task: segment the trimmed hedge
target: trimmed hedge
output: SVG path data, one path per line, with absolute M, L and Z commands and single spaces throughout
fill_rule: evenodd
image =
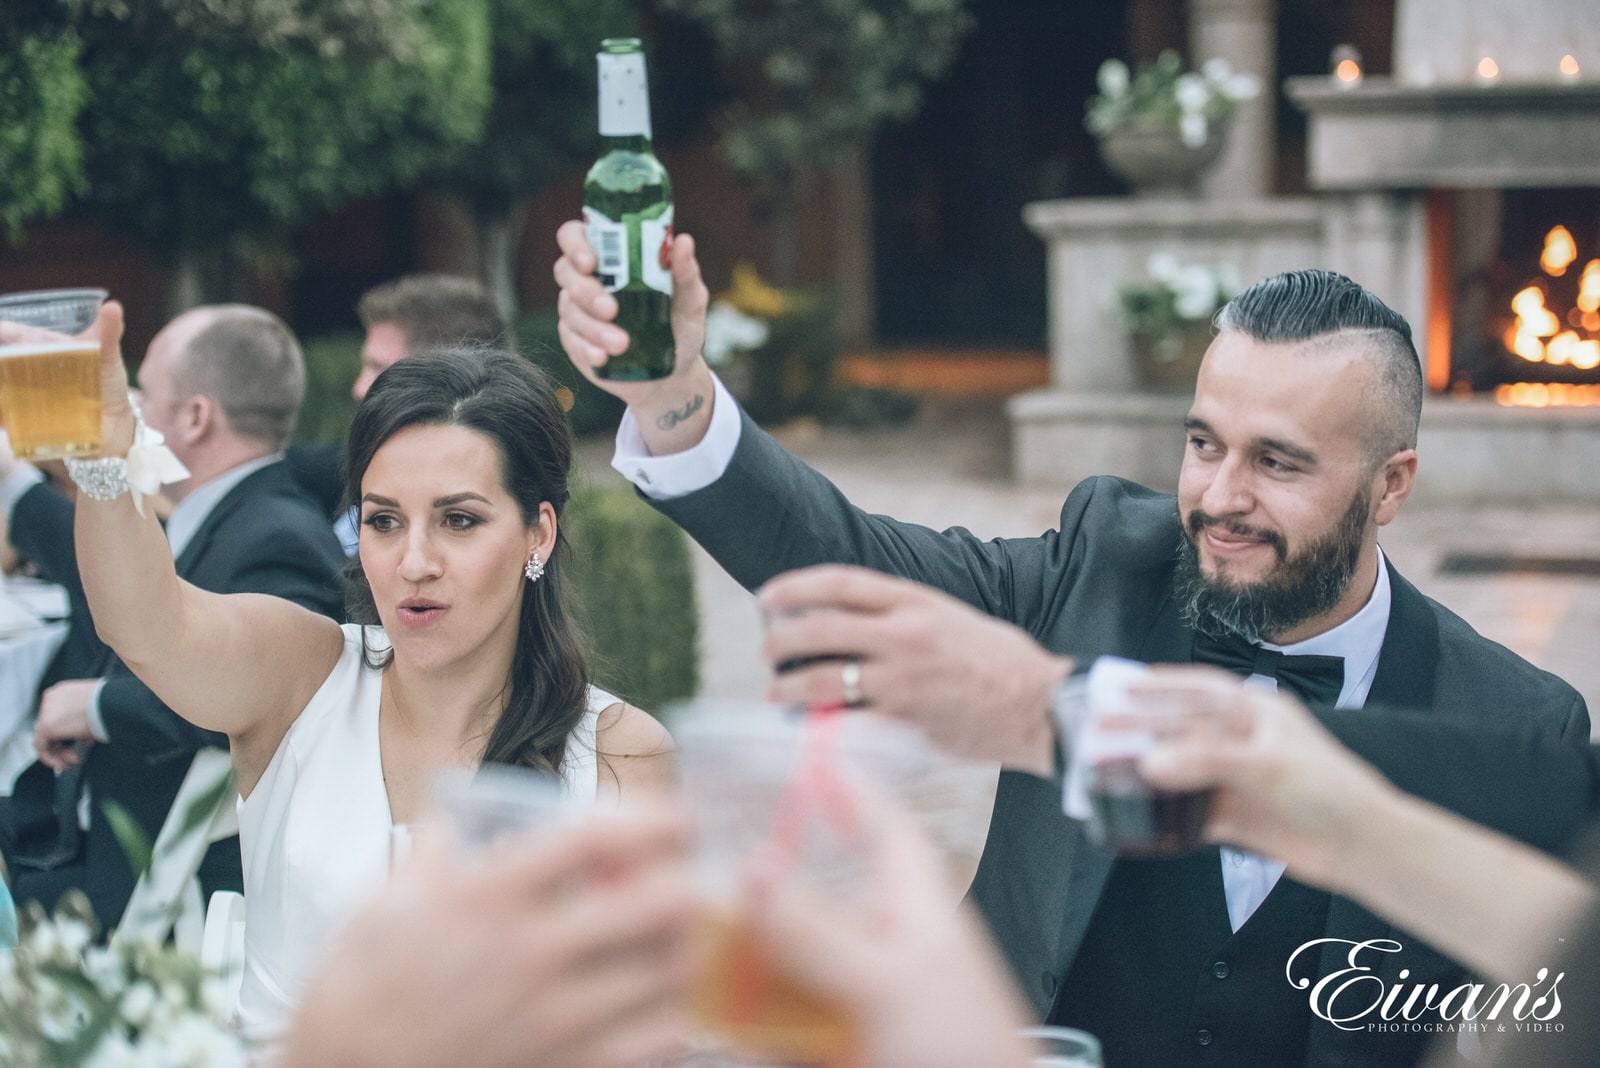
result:
M 547 373 L 558 385 L 566 387 L 571 393 L 572 402 L 569 412 L 574 435 L 581 438 L 601 433 L 614 433 L 624 409 L 623 403 L 611 394 L 599 389 L 576 369 L 560 346 L 557 331 L 557 313 L 553 310 L 527 312 L 518 318 L 516 325 L 519 352 Z
M 326 335 L 303 343 L 307 375 L 306 395 L 294 437 L 299 442 L 343 443 L 357 405 L 349 393 L 358 374 L 362 333 L 341 333 Z M 517 350 L 570 392 L 572 402 L 569 413 L 575 437 L 614 432 L 624 407 L 620 400 L 596 387 L 574 368 L 560 347 L 556 328 L 557 314 L 553 310 L 525 313 L 516 322 Z
M 565 515 L 566 533 L 572 556 L 569 573 L 575 617 L 590 640 L 592 674 L 596 683 L 654 714 L 671 700 L 692 696 L 698 689 L 698 614 L 688 538 L 682 530 L 637 498 L 630 487 L 575 486 Z
M 340 333 L 303 341 L 303 352 L 306 369 L 306 391 L 293 437 L 296 442 L 344 444 L 357 404 L 350 392 L 360 370 L 360 351 L 364 336 L 359 333 Z

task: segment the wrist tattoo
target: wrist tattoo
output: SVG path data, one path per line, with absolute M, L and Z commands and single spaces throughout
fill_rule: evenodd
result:
M 665 432 L 675 429 L 678 425 L 687 420 L 704 406 L 704 395 L 697 394 L 682 408 L 669 411 L 656 420 L 657 427 Z

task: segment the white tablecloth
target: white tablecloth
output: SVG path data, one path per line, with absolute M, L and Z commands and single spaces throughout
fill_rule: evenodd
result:
M 66 595 L 60 587 L 31 580 L 6 579 L 0 582 L 0 796 L 9 795 L 15 776 L 35 759 L 32 743 L 32 718 L 35 692 L 51 660 L 67 637 L 69 627 L 64 618 L 68 610 Z

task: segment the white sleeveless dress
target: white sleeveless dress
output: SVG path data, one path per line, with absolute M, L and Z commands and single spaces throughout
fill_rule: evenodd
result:
M 244 974 L 239 999 L 239 1024 L 250 1041 L 269 1045 L 285 1028 L 304 985 L 337 929 L 381 883 L 389 870 L 391 818 L 381 764 L 378 727 L 381 672 L 368 667 L 363 657 L 362 630 L 375 651 L 388 647 L 382 628 L 345 624 L 345 647 L 336 666 L 285 736 L 250 796 L 238 802 L 246 909 Z M 595 728 L 599 713 L 619 699 L 590 686 L 587 711 L 569 738 L 561 772 L 565 797 L 574 804 L 592 803 L 597 791 Z

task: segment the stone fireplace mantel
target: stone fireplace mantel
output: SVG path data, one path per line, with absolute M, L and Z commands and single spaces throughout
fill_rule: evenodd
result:
M 1405 86 L 1388 79 L 1367 79 L 1357 86 L 1341 87 L 1325 76 L 1286 79 L 1287 95 L 1309 115 L 1308 180 L 1313 188 L 1326 191 L 1393 189 L 1600 186 L 1600 82 L 1431 86 Z

